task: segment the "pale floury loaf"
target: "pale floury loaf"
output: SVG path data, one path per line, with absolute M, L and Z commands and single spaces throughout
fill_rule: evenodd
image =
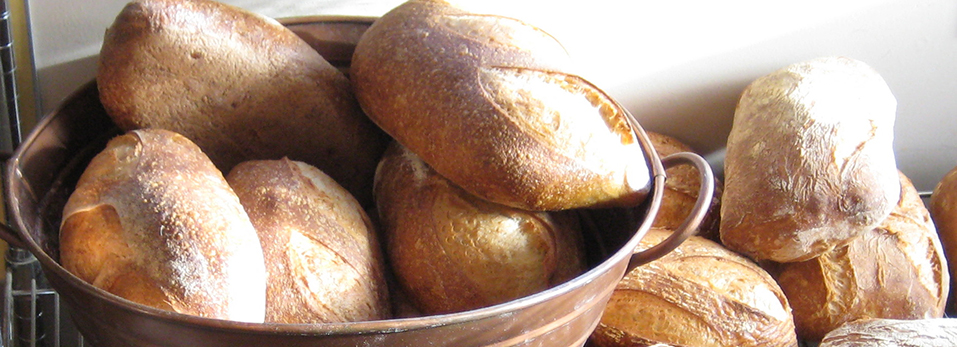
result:
M 874 69 L 859 61 L 844 57 L 826 57 L 791 65 L 756 80 L 745 89 L 738 103 L 728 141 L 725 165 L 725 188 L 722 199 L 720 228 L 721 240 L 730 248 L 755 258 L 786 262 L 810 259 L 847 242 L 882 222 L 896 205 L 900 194 L 900 187 L 893 148 L 893 132 L 896 113 L 896 100 L 886 83 Z
M 222 175 L 196 145 L 181 135 L 166 130 L 144 129 L 114 138 L 88 165 L 64 208 L 60 236 L 60 260 L 65 269 L 96 287 L 139 304 L 190 315 L 236 321 L 263 322 L 265 308 L 266 274 L 262 250 L 255 230 L 237 197 Z

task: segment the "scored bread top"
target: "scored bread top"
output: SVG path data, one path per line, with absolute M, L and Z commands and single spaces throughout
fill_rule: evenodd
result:
M 165 130 L 149 129 L 133 131 L 110 141 L 106 148 L 90 162 L 64 208 L 60 236 L 60 260 L 64 267 L 79 278 L 107 291 L 135 302 L 167 310 L 206 317 L 262 323 L 265 307 L 265 270 L 259 240 L 247 215 L 222 175 L 194 144 L 184 137 Z
M 642 201 L 649 189 L 650 171 L 643 152 L 623 109 L 606 94 L 583 78 L 573 74 L 570 58 L 560 43 L 543 31 L 518 20 L 499 16 L 466 12 L 442 1 L 416 1 L 404 3 L 378 19 L 365 33 L 357 45 L 352 61 L 351 72 L 360 104 L 372 119 L 399 142 L 418 155 L 435 170 L 470 193 L 497 203 L 532 210 L 547 210 L 610 205 L 634 205 Z
M 365 205 L 370 204 L 372 175 L 388 138 L 361 112 L 347 77 L 297 35 L 273 19 L 230 5 L 208 0 L 136 0 L 126 5 L 106 32 L 100 54 L 96 79 L 101 101 L 110 117 L 124 130 L 155 127 L 176 131 L 195 142 L 224 173 L 244 160 L 290 158 L 316 166 L 334 178 Z

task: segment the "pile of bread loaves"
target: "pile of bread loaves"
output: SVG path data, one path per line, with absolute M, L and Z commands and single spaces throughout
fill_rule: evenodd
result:
M 105 35 L 96 80 L 101 103 L 124 134 L 112 139 L 87 167 L 64 208 L 60 234 L 60 263 L 79 278 L 132 302 L 181 313 L 225 320 L 276 323 L 350 322 L 463 311 L 508 301 L 544 290 L 581 274 L 587 267 L 582 224 L 575 210 L 640 205 L 650 193 L 652 172 L 626 109 L 575 72 L 563 46 L 547 33 L 516 19 L 469 12 L 441 0 L 410 0 L 378 18 L 357 43 L 347 75 L 323 59 L 312 47 L 273 19 L 210 0 L 134 0 L 123 9 Z M 823 58 L 790 66 L 756 80 L 742 95 L 727 146 L 725 177 L 699 233 L 664 258 L 629 272 L 616 289 L 589 343 L 598 346 L 795 346 L 799 340 L 820 341 L 831 331 L 849 336 L 877 324 L 909 320 L 926 324 L 894 324 L 896 330 L 922 330 L 951 323 L 942 317 L 950 283 L 945 259 L 933 222 L 907 178 L 897 171 L 891 144 L 896 101 L 879 75 L 861 62 L 846 58 Z M 670 168 L 661 214 L 641 247 L 651 247 L 676 229 L 697 199 L 698 176 L 691 167 Z M 692 150 L 669 136 L 647 133 L 660 155 Z

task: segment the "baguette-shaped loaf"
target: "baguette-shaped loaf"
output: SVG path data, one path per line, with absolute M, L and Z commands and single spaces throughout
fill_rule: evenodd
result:
M 599 347 L 664 346 L 725 346 L 730 347 L 759 346 L 797 346 L 797 339 L 787 299 L 773 278 L 763 269 L 753 262 L 728 250 L 716 242 L 697 236 L 692 236 L 670 253 L 655 261 L 638 267 L 625 275 L 616 288 L 591 339 Z M 651 247 L 668 237 L 673 231 L 653 227 L 641 241 L 639 249 Z
M 376 174 L 375 194 L 382 228 L 385 233 L 390 264 L 403 290 L 422 312 L 428 314 L 456 312 L 498 304 L 542 291 L 579 275 L 585 268 L 584 246 L 578 220 L 567 212 L 530 212 L 488 202 L 467 193 L 436 173 L 409 150 L 395 143 L 387 151 Z
M 847 323 L 827 334 L 824 338 L 819 347 L 950 347 L 957 346 L 957 319 L 951 318 L 939 318 L 935 319 L 904 320 L 886 319 L 863 319 Z
M 863 318 L 918 319 L 942 317 L 950 286 L 946 260 L 932 220 L 919 195 L 908 178 L 901 173 L 900 178 L 902 188 L 900 202 L 888 218 L 878 227 L 864 233 L 849 244 L 807 261 L 783 264 L 780 274 L 776 276 L 792 305 L 796 328 L 801 339 L 817 342 L 828 332 L 847 322 Z
M 725 164 L 725 183 L 721 208 L 720 236 L 723 243 L 731 249 L 761 260 L 765 259 L 782 262 L 807 260 L 843 245 L 882 222 L 896 205 L 900 190 L 893 147 L 893 131 L 896 114 L 896 100 L 879 73 L 862 62 L 844 57 L 826 57 L 791 65 L 756 80 L 745 89 L 737 106 L 728 140 Z
M 282 159 L 248 161 L 239 164 L 225 177 L 242 203 L 258 233 L 262 245 L 268 276 L 266 308 L 266 322 L 285 323 L 325 323 L 367 321 L 389 318 L 391 313 L 385 276 L 385 265 L 374 227 L 357 201 L 331 178 L 313 166 L 301 162 Z
M 133 131 L 113 139 L 88 165 L 64 208 L 60 234 L 60 260 L 65 269 L 95 286 L 134 302 L 158 308 L 198 316 L 238 321 L 263 322 L 265 309 L 266 274 L 262 250 L 255 230 L 237 197 L 227 184 L 223 176 L 197 146 L 184 137 L 165 130 L 147 129 Z
M 700 175 L 695 167 L 688 165 L 679 165 L 666 170 L 665 190 L 662 197 L 661 205 L 652 226 L 665 229 L 676 230 L 690 215 L 697 201 L 700 187 Z M 714 192 L 708 212 L 698 229 L 698 235 L 715 241 L 719 240 L 719 234 L 720 200 L 722 188 L 721 181 L 715 178 L 714 187 Z M 690 146 L 673 137 L 651 131 L 647 131 L 648 138 L 658 154 L 662 158 L 672 154 L 684 152 L 695 152 Z
M 364 34 L 358 43 L 352 60 L 351 73 L 359 102 L 372 120 L 399 142 L 418 155 L 437 172 L 471 194 L 496 203 L 529 210 L 550 210 L 598 206 L 633 206 L 643 201 L 650 189 L 650 169 L 642 149 L 624 110 L 605 93 L 584 79 L 571 73 L 570 60 L 564 49 L 555 39 L 539 29 L 518 20 L 494 15 L 470 13 L 441 0 L 413 0 L 401 4 L 378 19 Z
M 227 172 L 238 162 L 255 159 L 278 159 L 285 157 L 315 166 L 334 178 L 364 204 L 371 204 L 371 183 L 375 167 L 389 139 L 361 111 L 353 94 L 348 78 L 291 31 L 272 19 L 230 5 L 208 0 L 134 0 L 124 7 L 106 32 L 100 54 L 96 79 L 102 103 L 113 120 L 124 130 L 157 127 L 179 132 L 198 144 L 223 173 Z

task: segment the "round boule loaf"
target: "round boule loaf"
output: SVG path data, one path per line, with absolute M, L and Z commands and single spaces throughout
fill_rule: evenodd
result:
M 255 230 L 238 199 L 219 171 L 197 146 L 183 136 L 165 130 L 147 129 L 133 131 L 115 138 L 89 163 L 64 207 L 60 235 L 60 262 L 66 270 L 92 285 L 136 303 L 176 312 L 204 317 L 240 321 L 263 322 L 265 308 L 266 274 L 262 250 Z
M 896 99 L 885 82 L 875 70 L 862 62 L 844 57 L 825 57 L 791 65 L 757 79 L 744 90 L 737 106 L 727 144 L 720 222 L 720 239 L 727 247 L 756 259 L 783 262 L 807 260 L 840 246 L 879 225 L 896 205 L 900 190 L 893 146 L 893 133 L 896 114 Z
M 605 93 L 584 79 L 572 73 L 568 54 L 557 41 L 542 30 L 515 19 L 489 14 L 472 13 L 440 0 L 412 0 L 399 5 L 375 21 L 357 43 L 350 70 L 359 102 L 371 119 L 396 140 L 419 156 L 437 172 L 471 194 L 496 203 L 528 210 L 555 210 L 582 207 L 613 206 L 633 206 L 643 201 L 650 189 L 650 169 L 642 148 L 623 108 Z
M 692 236 L 670 253 L 655 261 L 638 267 L 627 273 L 614 290 L 597 327 L 590 339 L 598 347 L 663 346 L 798 346 L 788 301 L 774 279 L 758 265 L 712 241 L 699 236 Z M 671 235 L 672 230 L 652 228 L 641 241 L 639 249 L 652 247 Z
M 391 314 L 384 263 L 375 228 L 357 201 L 330 177 L 311 165 L 285 158 L 280 160 L 259 160 L 243 162 L 235 166 L 225 178 L 236 193 L 257 231 L 262 245 L 268 278 L 266 309 L 266 323 L 332 323 L 379 320 L 389 318 Z
M 371 182 L 378 159 L 389 138 L 363 114 L 356 101 L 348 78 L 294 33 L 274 20 L 231 5 L 205 0 L 134 0 L 125 6 L 107 30 L 101 47 L 96 79 L 101 101 L 110 117 L 124 130 L 152 127 L 164 128 L 180 133 L 198 144 L 222 172 L 227 172 L 238 162 L 255 159 L 278 159 L 285 157 L 315 166 L 334 178 L 364 204 L 371 204 Z
M 390 265 L 405 294 L 425 314 L 451 313 L 490 306 L 536 293 L 569 280 L 583 272 L 586 266 L 583 241 L 577 217 L 569 211 L 555 212 L 532 212 L 495 204 L 472 196 L 439 175 L 408 149 L 395 142 L 387 151 L 379 166 L 375 182 L 375 194 Z
M 943 250 L 928 212 L 910 180 L 900 173 L 902 190 L 899 204 L 881 226 L 864 233 L 849 244 L 807 261 L 781 264 L 776 277 L 792 305 L 796 328 L 801 339 L 818 342 L 825 334 L 847 322 L 863 318 L 918 319 L 942 317 L 950 286 L 949 276 Z

